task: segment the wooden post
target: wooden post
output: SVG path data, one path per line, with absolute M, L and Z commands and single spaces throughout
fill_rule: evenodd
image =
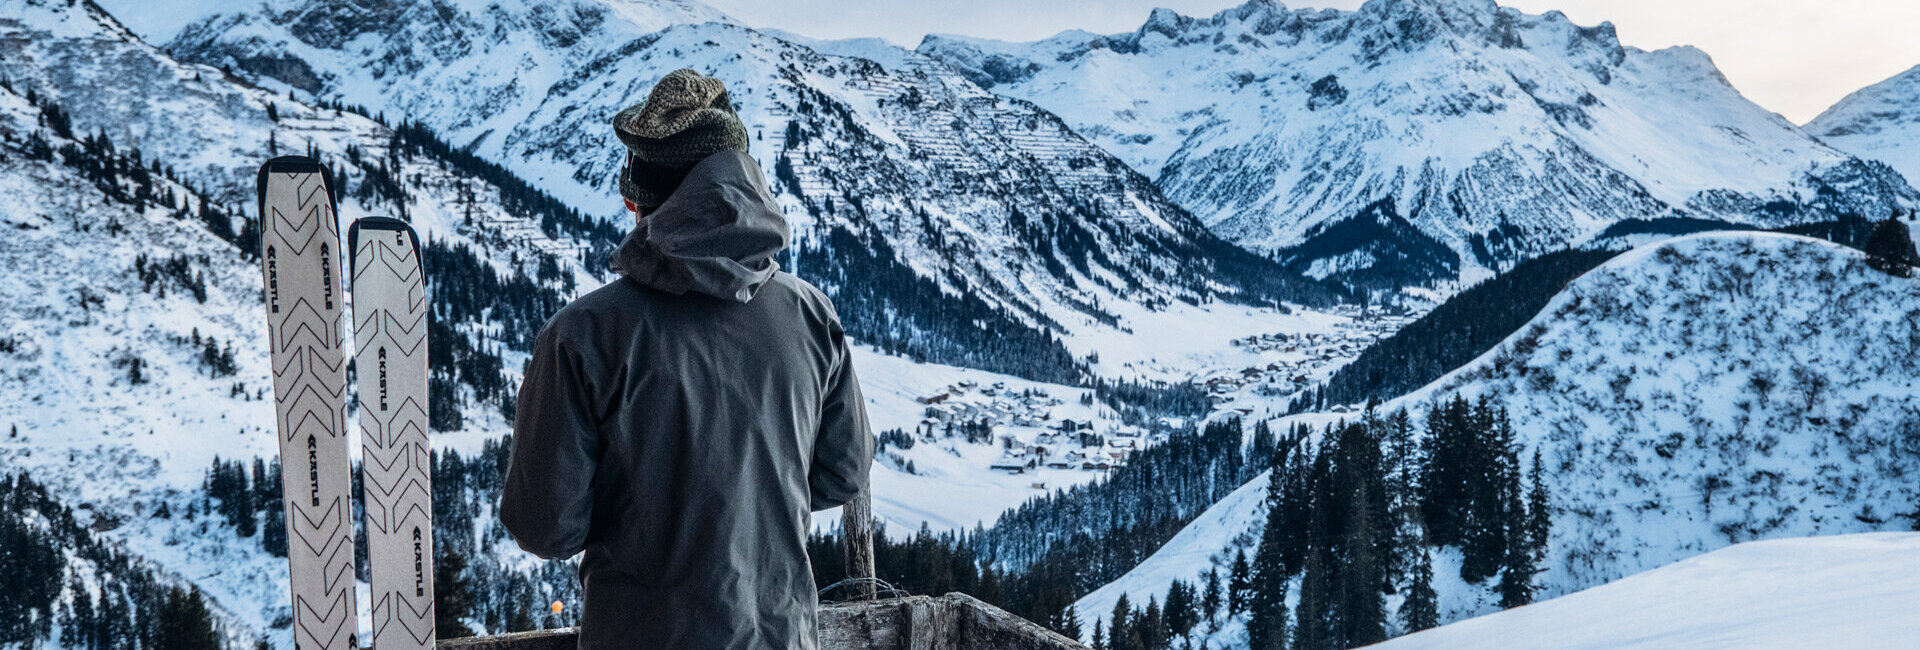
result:
M 843 506 L 842 521 L 843 537 L 846 547 L 846 564 L 848 568 L 848 578 L 860 580 L 852 586 L 857 600 L 873 600 L 876 592 L 874 583 L 871 579 L 875 577 L 872 521 L 870 495 L 867 491 L 862 491 Z

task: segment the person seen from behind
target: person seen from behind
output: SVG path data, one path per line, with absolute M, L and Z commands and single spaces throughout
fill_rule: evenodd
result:
M 780 269 L 774 258 L 791 238 L 721 81 L 682 68 L 660 78 L 644 102 L 618 112 L 612 126 L 627 152 L 618 187 L 637 224 L 611 258 L 620 277 L 558 311 L 537 336 L 518 399 L 510 464 L 499 507 L 502 522 L 523 549 L 546 559 L 584 554 L 579 569 L 584 594 L 578 647 L 710 650 L 814 649 L 816 594 L 805 546 L 812 513 L 844 504 L 866 488 L 874 445 L 844 332 L 830 300 L 815 287 Z

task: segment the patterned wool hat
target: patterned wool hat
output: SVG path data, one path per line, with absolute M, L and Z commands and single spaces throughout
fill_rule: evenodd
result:
M 668 74 L 655 84 L 646 101 L 621 110 L 612 120 L 616 133 L 629 152 L 619 183 L 622 196 L 640 206 L 650 209 L 663 203 L 695 163 L 722 151 L 747 151 L 747 136 L 744 126 L 732 107 L 724 83 L 690 69 L 679 69 Z

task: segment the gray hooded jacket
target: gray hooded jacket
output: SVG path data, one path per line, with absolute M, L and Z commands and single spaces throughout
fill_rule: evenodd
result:
M 811 513 L 840 505 L 865 488 L 874 445 L 841 325 L 828 299 L 812 285 L 780 271 L 772 258 L 790 237 L 756 163 L 744 153 L 724 152 L 697 163 L 673 195 L 628 236 L 612 260 L 624 278 L 583 296 L 555 315 L 538 336 L 519 395 L 511 461 L 500 505 L 501 520 L 523 549 L 545 558 L 565 558 L 584 551 L 580 572 L 584 593 L 580 648 L 815 649 L 815 587 L 805 549 Z

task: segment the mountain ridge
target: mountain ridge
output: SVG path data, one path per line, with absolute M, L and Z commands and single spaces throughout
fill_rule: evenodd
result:
M 1620 44 L 1610 24 L 1580 27 L 1558 12 L 1534 15 L 1476 0 L 1372 0 L 1354 11 L 1290 9 L 1257 0 L 1199 19 L 1160 10 L 1136 31 L 1095 37 L 1073 32 L 1026 44 L 931 35 L 917 47 L 999 94 L 1022 97 L 1061 114 L 1075 129 L 1153 177 L 1167 194 L 1230 240 L 1312 269 L 1316 278 L 1382 266 L 1390 277 L 1397 261 L 1419 249 L 1398 247 L 1360 254 L 1287 251 L 1384 201 L 1458 256 L 1452 272 L 1422 271 L 1436 281 L 1578 243 L 1619 220 L 1681 216 L 1713 218 L 1768 227 L 1851 214 L 1879 214 L 1920 203 L 1920 195 L 1893 169 L 1834 150 L 1739 95 L 1703 52 L 1687 46 L 1647 52 Z M 1482 261 L 1472 242 L 1503 231 L 1509 247 Z
M 1126 332 L 1180 304 L 1200 308 L 1215 300 L 1284 311 L 1281 302 L 1324 305 L 1343 295 L 1340 289 L 1298 276 L 1221 240 L 1136 173 L 1030 102 L 988 94 L 934 60 L 900 48 L 884 54 L 891 65 L 823 52 L 755 30 L 719 23 L 674 26 L 640 35 L 599 22 L 562 40 L 495 30 L 548 5 L 532 2 L 505 4 L 487 14 L 451 14 L 470 36 L 440 35 L 447 53 L 339 48 L 333 40 L 306 38 L 282 16 L 253 13 L 213 16 L 186 27 L 167 50 L 192 61 L 237 66 L 249 60 L 297 59 L 325 74 L 321 95 L 422 121 L 482 157 L 513 168 L 584 213 L 625 219 L 608 198 L 619 158 L 617 145 L 594 125 L 638 98 L 650 80 L 672 68 L 691 66 L 725 79 L 751 136 L 750 149 L 765 169 L 796 231 L 796 248 L 845 246 L 889 252 L 885 264 L 903 265 L 944 292 L 976 297 L 1024 328 L 1068 341 L 1076 357 L 1092 352 L 1075 337 L 1088 332 Z M 894 309 L 906 323 L 862 334 L 895 351 L 951 327 L 940 313 Z M 882 296 L 900 289 L 872 286 L 876 272 L 822 280 L 854 292 Z M 419 32 L 427 23 L 382 26 L 380 31 Z M 403 19 L 421 12 L 402 2 L 388 9 Z M 307 12 L 345 11 L 314 3 L 294 3 Z M 484 50 L 508 53 L 473 58 L 459 53 Z M 277 68 L 255 69 L 271 83 Z M 521 70 L 515 77 L 498 76 L 498 69 Z
M 1920 139 L 1920 64 L 1912 68 L 1850 94 L 1806 124 L 1805 129 L 1827 143 L 1862 157 L 1883 160 L 1909 178 L 1920 177 L 1920 145 L 1913 144 Z

